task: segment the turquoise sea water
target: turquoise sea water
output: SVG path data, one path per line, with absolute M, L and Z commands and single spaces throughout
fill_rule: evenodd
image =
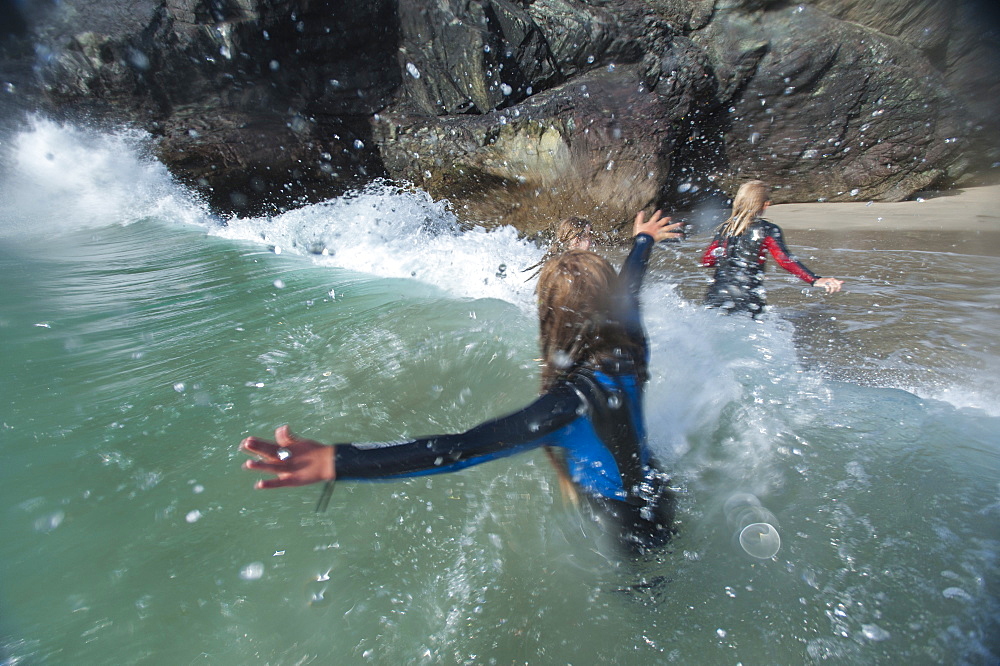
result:
M 717 316 L 696 304 L 707 275 L 694 264 L 705 239 L 657 249 L 643 300 L 653 352 L 648 404 L 652 445 L 672 470 L 681 495 L 678 537 L 658 555 L 639 562 L 619 562 L 571 507 L 564 505 L 545 455 L 528 453 L 454 474 L 389 483 L 337 485 L 327 513 L 313 512 L 319 488 L 257 492 L 235 446 L 248 434 L 267 435 L 282 423 L 321 441 L 377 441 L 460 430 L 528 403 L 538 390 L 532 285 L 521 273 L 542 251 L 510 230 L 462 230 L 444 205 L 419 192 L 383 186 L 269 219 L 216 220 L 151 158 L 141 134 L 96 132 L 35 119 L 33 126 L 4 145 L 0 186 L 0 342 L 3 348 L 0 429 L 0 664 L 307 664 L 626 664 L 997 663 L 1000 531 L 1000 258 L 985 246 L 921 250 L 837 245 L 834 238 L 800 233 L 789 239 L 808 263 L 838 266 L 846 293 L 826 298 L 775 272 L 768 278 L 773 310 L 763 323 Z M 753 493 L 776 517 L 782 547 L 771 560 L 754 559 L 739 549 L 722 506 L 736 492 Z

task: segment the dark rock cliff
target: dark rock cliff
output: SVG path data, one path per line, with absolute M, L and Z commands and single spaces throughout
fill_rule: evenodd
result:
M 776 0 L 197 0 L 78 0 L 24 5 L 0 1 L 0 115 L 9 130 L 30 110 L 79 122 L 139 126 L 157 137 L 157 154 L 180 179 L 205 194 L 219 212 L 262 213 L 334 196 L 381 176 L 408 181 L 452 202 L 458 215 L 473 222 L 512 222 L 527 233 L 569 214 L 588 216 L 605 229 L 619 228 L 639 207 L 690 207 L 706 197 L 719 197 L 744 178 L 761 177 L 775 184 L 775 201 L 901 200 L 924 188 L 952 186 L 983 172 L 1000 159 L 995 101 L 1000 93 L 1000 36 L 995 9 L 981 0 L 815 0 L 795 4 Z

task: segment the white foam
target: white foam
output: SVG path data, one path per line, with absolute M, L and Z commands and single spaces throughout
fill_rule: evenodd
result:
M 273 217 L 233 218 L 211 232 L 215 235 L 259 243 L 276 252 L 309 256 L 317 264 L 337 267 L 387 278 L 415 279 L 438 287 L 455 296 L 473 298 L 498 298 L 526 307 L 532 304 L 534 284 L 522 270 L 538 261 L 543 251 L 534 244 L 518 237 L 516 229 L 506 226 L 491 230 L 478 227 L 463 230 L 445 202 L 434 202 L 426 192 L 375 182 L 360 192 L 287 212 Z
M 999 390 L 991 396 L 981 389 L 973 389 L 963 386 L 954 385 L 949 387 L 930 389 L 922 387 L 916 387 L 905 389 L 921 398 L 936 400 L 950 404 L 959 409 L 969 409 L 980 410 L 990 417 L 1000 417 L 1000 403 L 996 396 Z M 980 387 L 985 387 L 985 381 Z M 994 388 L 998 388 L 994 382 Z
M 207 210 L 190 191 L 176 184 L 165 166 L 151 155 L 152 138 L 144 132 L 127 128 L 106 132 L 66 123 L 58 123 L 38 115 L 27 118 L 27 128 L 13 137 L 2 157 L 3 177 L 0 192 L 0 237 L 23 236 L 49 237 L 54 233 L 132 223 L 151 216 L 184 222 L 205 223 L 211 218 Z

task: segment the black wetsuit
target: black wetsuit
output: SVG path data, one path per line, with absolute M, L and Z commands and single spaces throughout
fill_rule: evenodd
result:
M 725 236 L 720 230 L 702 256 L 702 266 L 715 267 L 713 281 L 706 294 L 705 301 L 708 306 L 724 308 L 727 312 L 746 311 L 755 316 L 761 314 L 766 304 L 766 294 L 763 285 L 766 255 L 769 251 L 780 266 L 810 284 L 820 279 L 790 253 L 785 245 L 780 227 L 762 218 L 756 218 L 740 236 Z
M 640 551 L 664 543 L 669 536 L 673 517 L 673 503 L 666 476 L 658 470 L 646 443 L 643 396 L 648 358 L 648 347 L 639 312 L 638 294 L 654 241 L 649 235 L 639 234 L 621 271 L 625 288 L 622 323 L 641 351 L 641 358 L 631 358 L 623 354 L 598 366 L 577 366 L 523 410 L 484 423 L 464 433 L 421 438 L 406 443 L 337 445 L 336 452 L 337 479 L 381 480 L 452 471 L 544 445 L 559 447 L 565 451 L 568 471 L 601 522 L 605 523 L 629 549 Z

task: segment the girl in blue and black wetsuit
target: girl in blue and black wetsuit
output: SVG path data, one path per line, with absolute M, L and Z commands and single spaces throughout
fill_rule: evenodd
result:
M 464 433 L 427 437 L 400 444 L 339 444 L 332 447 L 293 436 L 286 425 L 276 431 L 276 443 L 250 436 L 239 447 L 257 458 L 244 463 L 245 468 L 278 475 L 258 482 L 257 488 L 293 486 L 332 480 L 381 480 L 452 471 L 541 446 L 555 447 L 563 452 L 562 462 L 577 491 L 587 499 L 595 517 L 606 525 L 629 550 L 640 551 L 663 543 L 669 537 L 674 507 L 665 475 L 658 467 L 647 446 L 643 410 L 643 389 L 647 379 L 648 347 L 640 316 L 638 294 L 653 244 L 669 236 L 668 221 L 658 210 L 647 222 L 642 212 L 636 216 L 634 245 L 619 274 L 599 254 L 576 249 L 552 258 L 541 269 L 538 286 L 540 334 L 543 357 L 542 394 L 521 411 L 483 423 Z
M 827 294 L 841 290 L 842 281 L 834 278 L 817 276 L 791 254 L 785 245 L 780 227 L 760 217 L 770 203 L 770 188 L 764 181 L 754 180 L 742 184 L 734 198 L 731 216 L 720 226 L 713 241 L 702 255 L 702 265 L 715 268 L 713 280 L 705 296 L 707 306 L 721 308 L 729 312 L 745 311 L 756 317 L 762 313 L 767 302 L 763 282 L 767 253 L 771 254 L 780 266 L 809 284 L 825 288 Z

